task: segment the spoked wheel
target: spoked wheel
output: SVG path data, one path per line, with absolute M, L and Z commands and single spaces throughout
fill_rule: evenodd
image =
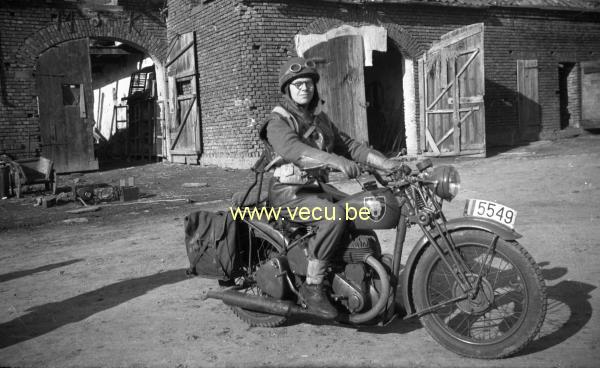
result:
M 278 252 L 275 246 L 269 242 L 262 239 L 253 238 L 252 260 L 251 261 L 252 266 L 244 269 L 244 274 L 236 280 L 236 285 L 235 289 L 242 293 L 259 296 L 268 297 L 260 288 L 257 284 L 255 278 L 255 274 L 258 267 L 256 266 L 265 262 L 272 255 Z M 248 310 L 237 306 L 230 306 L 235 315 L 251 326 L 258 327 L 276 327 L 282 325 L 287 321 L 287 317 L 283 316 L 275 315 Z
M 478 230 L 463 230 L 452 233 L 452 238 L 459 254 L 468 270 L 467 279 L 475 286 L 480 278 L 478 292 L 465 292 L 434 248 L 430 247 L 425 251 L 416 268 L 413 284 L 413 294 L 416 310 L 420 311 L 453 299 L 468 296 L 466 298 L 447 305 L 421 317 L 422 323 L 434 339 L 450 350 L 464 356 L 489 359 L 509 356 L 524 348 L 538 333 L 544 320 L 546 311 L 546 300 L 545 285 L 538 266 L 524 248 L 516 242 L 496 239 L 494 234 Z

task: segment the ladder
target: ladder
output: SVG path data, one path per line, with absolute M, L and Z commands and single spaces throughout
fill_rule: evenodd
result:
M 136 72 L 138 73 L 134 73 L 131 77 L 129 89 L 129 93 L 128 95 L 130 96 L 137 92 L 144 92 L 146 88 L 146 82 L 148 78 L 148 73 L 140 72 Z

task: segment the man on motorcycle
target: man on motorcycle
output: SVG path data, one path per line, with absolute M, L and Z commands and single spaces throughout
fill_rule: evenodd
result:
M 359 143 L 337 128 L 323 112 L 318 113 L 317 108 L 320 102 L 317 86 L 320 77 L 313 61 L 295 57 L 286 61 L 280 69 L 279 82 L 282 98 L 260 130 L 260 136 L 280 157 L 274 161 L 276 169 L 269 185 L 269 200 L 272 207 L 281 207 L 281 214 L 287 221 L 290 217 L 287 210 L 303 207 L 312 209 L 318 207 L 321 213 L 336 214 L 334 219 L 315 218 L 304 221 L 296 217 L 293 222 L 314 226 L 318 232 L 308 240 L 308 262 L 306 283 L 300 288 L 300 293 L 310 308 L 327 318 L 335 318 L 338 312 L 330 303 L 323 289 L 323 281 L 326 274 L 328 262 L 345 229 L 346 224 L 344 208 L 333 203 L 332 198 L 323 191 L 322 185 L 327 182 L 327 172 L 323 167 L 330 167 L 341 171 L 349 178 L 354 178 L 360 175 L 360 169 L 355 161 L 386 171 L 401 166 L 400 162 L 389 159 L 379 152 Z

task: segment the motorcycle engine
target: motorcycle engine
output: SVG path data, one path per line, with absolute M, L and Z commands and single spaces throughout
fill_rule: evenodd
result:
M 376 235 L 371 232 L 355 235 L 354 235 L 342 253 L 342 258 L 345 263 L 350 264 L 363 262 L 369 255 L 379 256 L 381 252 L 381 248 Z
M 332 282 L 332 288 L 339 301 L 343 305 L 352 313 L 357 313 L 371 305 L 369 289 L 370 277 L 363 262 L 368 256 L 373 256 L 378 257 L 382 251 L 379 242 L 375 233 L 371 231 L 365 231 L 358 234 L 352 234 L 345 249 L 341 250 L 341 259 L 345 265 L 343 267 L 343 271 L 336 274 Z

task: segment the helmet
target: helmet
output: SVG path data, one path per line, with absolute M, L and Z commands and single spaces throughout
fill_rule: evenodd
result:
M 300 57 L 294 57 L 287 60 L 281 67 L 279 75 L 279 84 L 281 92 L 285 94 L 285 87 L 294 79 L 302 77 L 311 77 L 316 84 L 319 80 L 319 75 L 315 65 L 314 61 L 305 59 Z

